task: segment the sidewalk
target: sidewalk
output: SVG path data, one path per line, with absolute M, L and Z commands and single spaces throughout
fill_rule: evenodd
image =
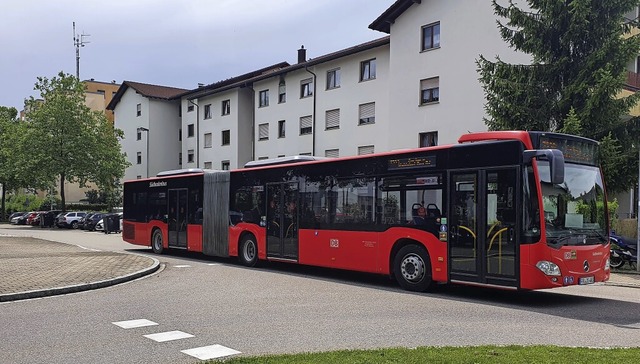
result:
M 64 294 L 105 287 L 132 280 L 155 272 L 159 267 L 159 261 L 154 258 L 134 254 L 89 250 L 73 245 L 27 237 L 12 237 L 0 235 L 0 295 L 0 302 Z

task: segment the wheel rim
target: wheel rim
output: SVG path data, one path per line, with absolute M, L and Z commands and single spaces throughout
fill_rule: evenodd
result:
M 244 259 L 249 262 L 253 260 L 255 258 L 256 254 L 256 248 L 254 243 L 252 240 L 248 240 L 244 245 L 243 251 Z
M 158 251 L 162 249 L 163 248 L 162 243 L 162 238 L 161 234 L 155 232 L 153 242 L 153 246 L 154 250 Z
M 424 261 L 419 255 L 415 254 L 407 254 L 403 259 L 401 265 L 401 273 L 404 279 L 409 282 L 415 283 L 419 282 L 424 278 L 426 269 Z

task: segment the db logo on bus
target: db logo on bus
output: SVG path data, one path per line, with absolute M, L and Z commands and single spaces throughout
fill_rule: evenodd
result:
M 339 240 L 337 239 L 330 239 L 330 248 L 338 248 L 339 246 Z

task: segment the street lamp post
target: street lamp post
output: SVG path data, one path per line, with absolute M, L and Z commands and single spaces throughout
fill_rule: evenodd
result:
M 144 127 L 138 127 L 136 132 L 146 132 L 146 157 L 145 155 L 146 160 L 145 165 L 146 163 L 146 178 L 149 178 L 149 133 L 149 129 Z

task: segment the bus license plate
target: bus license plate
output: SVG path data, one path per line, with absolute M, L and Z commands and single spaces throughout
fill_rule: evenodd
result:
M 579 284 L 582 285 L 589 284 L 593 284 L 594 282 L 594 276 L 590 276 L 588 277 L 583 277 L 579 279 Z

